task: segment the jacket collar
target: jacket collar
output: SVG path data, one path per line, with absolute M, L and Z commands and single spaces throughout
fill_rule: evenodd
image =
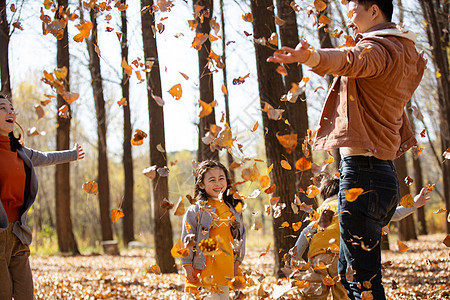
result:
M 391 22 L 379 24 L 370 28 L 367 32 L 358 34 L 355 39 L 356 43 L 363 38 L 367 38 L 379 36 L 396 36 L 404 38 L 411 40 L 415 45 L 416 41 L 416 36 L 413 32 L 405 30 L 396 24 Z

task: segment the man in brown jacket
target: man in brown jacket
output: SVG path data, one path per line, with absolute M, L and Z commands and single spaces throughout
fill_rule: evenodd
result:
M 351 15 L 348 25 L 356 34 L 356 45 L 352 47 L 314 50 L 303 40 L 296 48 L 282 47 L 283 53 L 277 52 L 266 61 L 280 63 L 301 63 L 311 67 L 314 72 L 320 75 L 331 74 L 337 75 L 324 105 L 314 146 L 315 150 L 339 148 L 342 158 L 340 168 L 339 217 L 341 236 L 341 245 L 339 259 L 339 271 L 342 283 L 347 288 L 350 299 L 360 299 L 371 294 L 375 300 L 386 299 L 381 279 L 381 255 L 380 244 L 382 228 L 391 218 L 399 201 L 398 178 L 392 161 L 417 143 L 405 113 L 404 108 L 420 82 L 427 62 L 415 49 L 415 34 L 398 28 L 391 22 L 393 7 L 392 0 L 350 0 L 348 9 Z M 359 196 L 356 201 L 348 201 L 344 193 L 353 188 L 361 188 L 368 192 Z

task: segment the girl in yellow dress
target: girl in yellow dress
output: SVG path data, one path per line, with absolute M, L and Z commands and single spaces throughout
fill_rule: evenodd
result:
M 208 160 L 199 164 L 195 174 L 195 189 L 194 196 L 197 202 L 190 206 L 183 219 L 182 240 L 189 249 L 189 255 L 182 258 L 182 262 L 186 278 L 185 291 L 197 295 L 202 289 L 209 292 L 205 299 L 229 299 L 228 281 L 236 275 L 245 254 L 245 229 L 241 212 L 242 206 L 242 200 L 234 198 L 229 173 L 225 166 L 216 161 Z

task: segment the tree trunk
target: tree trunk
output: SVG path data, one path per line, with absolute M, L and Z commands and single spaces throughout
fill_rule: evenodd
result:
M 222 60 L 224 65 L 223 72 L 223 83 L 227 92 L 224 94 L 225 106 L 226 121 L 231 127 L 230 116 L 229 101 L 228 92 L 227 75 L 226 52 L 226 35 L 224 15 L 224 5 L 223 0 L 220 0 L 221 23 L 222 31 Z M 230 167 L 233 162 L 233 158 L 231 154 L 227 150 L 227 162 Z M 228 167 L 232 181 L 235 181 L 235 174 L 234 169 L 231 171 Z
M 211 43 L 208 38 L 203 44 L 198 52 L 199 66 L 199 78 L 200 100 L 210 104 L 214 99 L 213 82 L 213 75 L 207 67 L 209 52 L 211 49 Z M 220 160 L 219 159 L 218 151 L 211 152 L 210 146 L 202 142 L 202 139 L 210 129 L 210 125 L 216 124 L 215 117 L 215 111 L 214 107 L 212 113 L 207 116 L 200 118 L 198 128 L 199 132 L 198 147 L 197 160 L 202 161 L 208 159 Z M 199 23 L 196 29 L 196 34 L 203 33 L 210 34 L 210 22 L 213 11 L 213 0 L 197 0 L 192 3 L 204 7 L 200 13 L 209 11 L 209 14 L 203 15 L 203 23 L 199 17 L 197 19 Z
M 124 134 L 123 149 L 124 181 L 124 195 L 122 207 L 123 208 L 124 216 L 122 220 L 123 230 L 123 242 L 126 248 L 129 242 L 134 240 L 134 212 L 133 208 L 134 196 L 134 183 L 133 166 L 131 141 L 132 135 L 131 116 L 129 98 L 129 77 L 123 69 L 122 74 L 122 81 L 121 85 L 122 89 L 122 97 L 126 99 L 128 105 L 123 105 L 124 119 Z M 122 30 L 121 28 L 122 36 L 121 44 L 122 54 L 122 59 L 128 60 L 127 29 L 127 15 L 125 9 L 121 14 Z M 122 4 L 126 4 L 126 0 L 122 0 Z
M 1 84 L 1 88 L 0 92 L 7 97 L 12 100 L 12 96 L 10 82 L 9 59 L 9 43 L 10 39 L 9 30 L 9 26 L 7 18 L 7 13 L 6 0 L 0 0 L 0 64 Z
M 415 228 L 414 219 L 413 215 L 409 215 L 409 216 L 405 218 L 398 222 L 399 226 L 399 240 L 406 241 L 413 239 L 417 239 Z M 406 159 L 405 154 L 394 161 L 395 167 L 398 173 L 398 177 L 400 190 L 400 198 L 410 193 L 409 188 L 404 182 L 404 178 L 408 176 L 406 163 Z
M 433 61 L 436 70 L 441 75 L 437 77 L 438 90 L 438 100 L 440 120 L 440 133 L 442 153 L 450 146 L 450 125 L 449 80 L 449 62 L 447 53 L 447 49 L 449 42 L 449 34 L 450 26 L 448 21 L 449 5 L 448 1 L 440 0 L 419 0 L 427 25 L 427 32 L 429 43 L 432 49 Z M 447 211 L 450 211 L 450 162 L 446 159 L 442 166 L 443 176 L 444 198 Z M 450 233 L 450 223 L 446 222 L 447 233 Z
M 56 224 L 59 250 L 62 252 L 68 252 L 74 254 L 79 254 L 78 248 L 73 231 L 71 218 L 70 193 L 70 167 L 69 163 L 56 165 L 55 178 L 55 196 Z M 66 26 L 62 39 L 57 41 L 57 68 L 67 67 L 67 75 L 65 83 L 65 90 L 69 92 L 70 74 L 68 32 Z M 70 146 L 70 118 L 63 118 L 57 115 L 56 144 L 56 150 L 67 150 Z M 68 105 L 59 93 L 57 96 L 57 109 L 64 105 Z M 58 6 L 64 9 L 68 8 L 68 0 L 58 0 Z M 62 18 L 58 14 L 56 18 Z M 69 108 L 69 117 L 70 115 L 70 106 Z
M 275 257 L 275 274 L 279 276 L 283 276 L 281 269 L 283 265 L 282 259 L 284 255 L 294 244 L 298 233 L 294 232 L 292 227 L 285 228 L 280 225 L 286 220 L 290 225 L 300 220 L 300 215 L 294 214 L 291 206 L 296 192 L 295 177 L 295 171 L 282 168 L 280 164 L 281 159 L 286 159 L 293 165 L 295 164 L 294 155 L 287 153 L 277 140 L 276 134 L 289 134 L 294 132 L 293 128 L 289 128 L 283 120 L 275 120 L 269 119 L 267 113 L 263 112 L 262 114 L 264 130 L 269 129 L 265 136 L 265 143 L 267 160 L 269 165 L 273 164 L 273 169 L 270 174 L 271 180 L 271 184 L 276 184 L 276 189 L 272 196 L 275 197 L 280 197 L 279 204 L 286 204 L 285 208 L 281 210 L 281 216 L 273 219 L 273 225 Z M 273 54 L 273 49 L 255 42 L 256 61 L 261 107 L 263 109 L 266 102 L 275 108 L 279 108 L 282 104 L 279 100 L 284 90 L 283 81 L 281 77 L 276 71 L 277 65 L 275 64 L 266 62 L 266 59 Z M 272 1 L 266 0 L 251 1 L 251 9 L 254 20 L 253 23 L 253 30 L 255 39 L 265 38 L 268 39 L 275 30 L 274 13 L 266 8 L 272 5 Z
M 165 150 L 165 144 L 164 119 L 163 108 L 156 103 L 154 96 L 162 97 L 160 70 L 156 41 L 151 28 L 155 25 L 154 15 L 149 11 L 142 14 L 142 26 L 144 55 L 146 61 L 152 60 L 154 63 L 152 71 L 146 74 L 148 94 L 149 124 L 150 154 L 150 164 L 155 165 L 159 168 L 166 167 L 166 153 L 157 151 L 157 145 L 161 145 Z M 162 273 L 173 273 L 177 271 L 174 259 L 170 252 L 173 246 L 173 236 L 172 227 L 168 211 L 162 208 L 160 204 L 164 199 L 169 199 L 168 190 L 168 177 L 159 176 L 152 181 L 154 230 L 154 235 L 156 259 L 156 263 L 160 268 Z M 153 6 L 153 0 L 141 0 L 141 7 L 149 6 Z
M 100 218 L 102 237 L 103 241 L 114 239 L 110 217 L 110 200 L 109 177 L 107 153 L 107 148 L 106 133 L 107 129 L 105 104 L 103 92 L 102 79 L 100 67 L 100 60 L 95 50 L 95 44 L 98 43 L 96 12 L 92 8 L 90 11 L 90 18 L 93 25 L 91 36 L 90 38 L 86 40 L 90 59 L 89 65 L 92 81 L 92 86 L 96 112 L 98 141 L 98 173 L 97 177 L 98 187 L 98 194 L 100 213 Z

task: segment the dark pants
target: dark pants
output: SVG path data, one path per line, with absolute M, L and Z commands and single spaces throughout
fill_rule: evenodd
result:
M 8 300 L 14 298 L 16 300 L 30 300 L 34 299 L 33 293 L 34 294 L 32 274 L 29 262 L 29 257 L 30 253 L 29 246 L 21 242 L 12 231 L 13 225 L 15 223 L 10 223 L 8 228 L 4 229 L 0 229 L 0 300 Z
M 397 175 L 392 161 L 381 160 L 374 157 L 358 156 L 351 156 L 342 158 L 340 168 L 339 215 L 340 230 L 341 234 L 338 272 L 341 276 L 341 282 L 347 290 L 350 299 L 361 299 L 362 292 L 372 293 L 373 299 L 380 300 L 386 299 L 382 284 L 381 265 L 381 251 L 380 247 L 382 232 L 382 227 L 388 224 L 399 202 L 399 188 Z M 350 202 L 346 199 L 345 191 L 354 188 L 361 188 L 365 191 L 354 201 Z

